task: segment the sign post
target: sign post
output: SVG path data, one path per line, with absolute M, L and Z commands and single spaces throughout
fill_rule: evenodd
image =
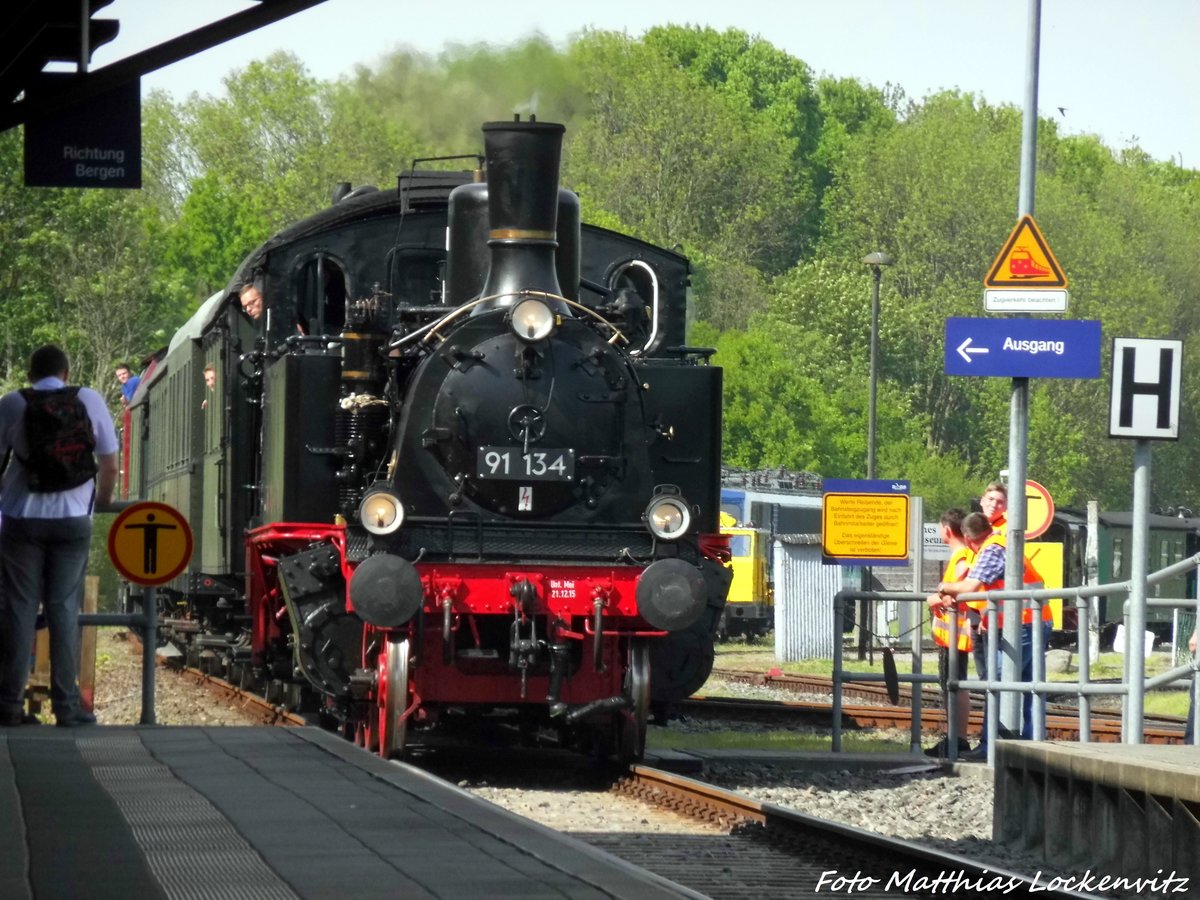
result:
M 110 558 L 120 575 L 132 583 L 142 586 L 142 621 L 141 626 L 143 651 L 141 724 L 155 724 L 154 660 L 157 640 L 157 613 L 154 587 L 172 580 L 184 571 L 191 559 L 193 548 L 193 536 L 188 522 L 173 507 L 157 502 L 141 502 L 130 505 L 117 516 L 109 530 L 107 544 Z
M 1178 439 L 1182 358 L 1182 341 L 1120 338 L 1114 340 L 1109 425 L 1110 437 L 1135 438 L 1129 610 L 1126 644 L 1127 669 L 1131 674 L 1122 723 L 1122 742 L 1133 744 L 1143 744 L 1144 690 L 1143 680 L 1145 647 L 1141 636 L 1145 633 L 1149 538 L 1149 508 L 1151 461 L 1150 439 Z

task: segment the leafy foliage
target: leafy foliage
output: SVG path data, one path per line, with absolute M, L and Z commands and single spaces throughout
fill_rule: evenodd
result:
M 689 340 L 716 347 L 726 386 L 726 463 L 748 467 L 784 466 L 850 478 L 865 474 L 871 274 L 861 257 L 879 249 L 896 261 L 881 271 L 876 469 L 882 477 L 907 477 L 931 509 L 961 504 L 1007 464 L 1011 385 L 1005 380 L 946 377 L 941 323 L 948 316 L 980 316 L 981 279 L 1015 221 L 1021 112 L 954 91 L 909 101 L 900 87 L 815 76 L 805 62 L 744 31 L 666 25 L 641 36 L 586 31 L 561 48 L 536 35 L 511 47 L 451 46 L 433 58 L 401 49 L 339 83 L 318 82 L 295 57 L 280 53 L 229 74 L 219 97 L 151 95 L 143 105 L 144 187 L 143 192 L 30 190 L 20 185 L 21 133 L 0 133 L 0 377 L 8 387 L 22 381 L 30 350 L 45 340 L 61 341 L 73 357 L 76 376 L 116 393 L 110 366 L 158 347 L 207 294 L 224 287 L 246 254 L 273 232 L 325 206 L 336 182 L 387 184 L 416 157 L 478 151 L 480 122 L 533 112 L 569 126 L 563 181 L 581 194 L 585 219 L 681 250 L 692 260 L 697 316 Z M 1194 286 L 1200 282 L 1200 175 L 1131 147 L 1115 152 L 1093 137 L 1064 137 L 1046 120 L 1038 126 L 1037 219 L 1071 281 L 1071 317 L 1100 319 L 1106 336 L 1175 337 L 1190 343 L 1200 329 Z M 1130 447 L 1106 438 L 1107 374 L 1097 381 L 1041 380 L 1030 390 L 1029 471 L 1065 506 L 1095 498 L 1112 508 L 1128 505 Z M 1200 466 L 1200 446 L 1190 438 L 1200 397 L 1200 367 L 1184 371 L 1183 440 L 1155 447 L 1154 504 L 1200 508 L 1193 472 Z

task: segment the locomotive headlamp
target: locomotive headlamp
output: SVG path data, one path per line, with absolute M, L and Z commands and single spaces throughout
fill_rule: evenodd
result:
M 359 507 L 359 520 L 370 533 L 376 535 L 388 535 L 399 529 L 403 522 L 404 516 L 403 506 L 399 498 L 389 490 L 372 490 L 364 497 Z
M 521 341 L 534 342 L 547 338 L 554 328 L 555 316 L 549 306 L 540 299 L 526 298 L 513 307 L 511 317 L 511 326 L 514 333 Z
M 686 532 L 690 524 L 690 512 L 686 502 L 681 496 L 670 494 L 662 494 L 655 497 L 648 506 L 644 515 L 648 528 L 656 538 L 664 540 L 676 540 Z

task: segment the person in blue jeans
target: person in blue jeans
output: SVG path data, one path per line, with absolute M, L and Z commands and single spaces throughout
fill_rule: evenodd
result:
M 24 725 L 23 706 L 39 606 L 43 609 L 50 632 L 51 704 L 60 727 L 94 724 L 95 717 L 81 709 L 77 673 L 79 615 L 95 505 L 108 506 L 117 480 L 117 440 L 112 419 L 100 394 L 88 388 L 79 388 L 76 395 L 86 411 L 93 437 L 97 477 L 61 490 L 33 490 L 28 474 L 40 467 L 26 437 L 25 411 L 29 404 L 20 390 L 0 396 L 0 457 L 11 457 L 0 482 L 0 580 L 3 602 L 0 606 L 0 726 Z M 37 349 L 30 359 L 29 377 L 35 392 L 63 389 L 69 373 L 68 357 L 59 347 L 47 344 Z

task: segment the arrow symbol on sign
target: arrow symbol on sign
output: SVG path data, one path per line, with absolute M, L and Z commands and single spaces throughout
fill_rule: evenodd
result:
M 972 337 L 967 337 L 957 349 L 960 356 L 968 363 L 972 362 L 970 354 L 977 354 L 990 352 L 989 348 L 979 347 L 970 347 Z

